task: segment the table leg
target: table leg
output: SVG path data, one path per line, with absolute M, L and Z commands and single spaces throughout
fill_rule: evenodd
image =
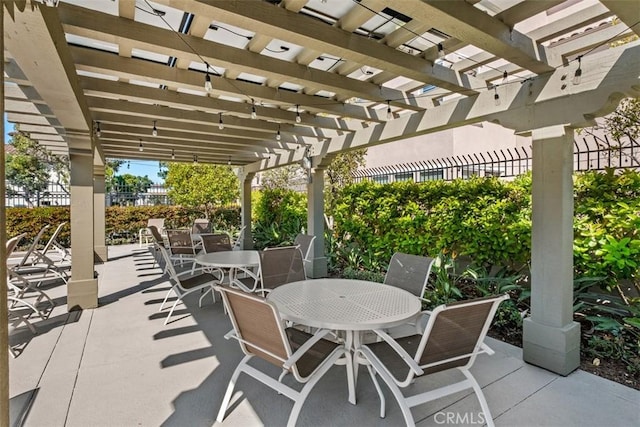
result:
M 354 362 L 353 352 L 354 338 L 354 331 L 345 331 L 345 347 L 348 353 L 345 356 L 346 360 L 345 367 L 347 372 L 348 394 L 348 401 L 355 406 L 356 402 L 356 391 L 355 393 L 356 383 L 355 370 L 354 366 L 358 366 Z

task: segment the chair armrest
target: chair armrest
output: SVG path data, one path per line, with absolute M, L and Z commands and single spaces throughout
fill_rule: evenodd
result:
M 332 331 L 325 329 L 320 329 L 291 355 L 283 364 L 283 369 L 289 370 L 305 353 L 309 351 L 312 346 L 322 339 Z
M 372 331 L 382 338 L 403 360 L 415 374 L 419 376 L 424 374 L 424 371 L 412 357 L 412 356 L 407 353 L 390 335 L 385 332 L 381 330 Z

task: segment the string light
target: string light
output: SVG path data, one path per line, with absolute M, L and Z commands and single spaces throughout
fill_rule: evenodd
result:
M 391 109 L 390 104 L 390 100 L 387 100 L 387 114 L 386 116 L 387 120 L 392 120 L 394 118 Z
M 231 165 L 231 156 L 229 156 L 228 163 L 227 163 L 230 167 Z
M 100 123 L 98 120 L 96 123 L 96 135 L 97 137 L 101 137 L 101 134 Z
M 174 160 L 175 160 L 175 153 L 174 149 L 172 149 L 171 154 L 171 159 Z
M 219 115 L 219 122 L 218 127 L 221 131 L 222 130 L 224 129 L 224 125 L 222 116 L 222 112 L 220 112 Z
M 497 91 L 497 86 L 494 86 L 494 101 L 496 106 L 498 106 L 501 104 L 500 97 Z
M 503 77 L 502 82 L 503 84 L 507 82 L 508 74 L 509 73 L 505 70 L 503 73 Z
M 577 57 L 578 63 L 578 67 L 575 72 L 574 74 L 573 81 L 572 81 L 574 85 L 579 85 L 581 82 L 582 75 L 581 62 L 582 55 L 581 55 Z
M 300 114 L 299 109 L 299 105 L 296 105 L 296 117 L 295 119 L 296 123 L 301 123 L 302 120 Z
M 255 103 L 252 99 L 252 106 L 251 119 L 257 119 L 257 113 L 255 105 Z
M 444 48 L 441 42 L 437 44 L 437 48 L 438 50 L 437 55 L 439 58 L 443 58 L 445 57 L 445 53 Z
M 282 140 L 281 139 L 280 124 L 279 126 L 278 124 L 278 129 L 276 135 L 276 140 L 278 141 Z
M 210 65 L 206 62 L 205 61 L 206 71 L 204 87 L 207 92 L 211 92 L 212 88 L 212 84 L 211 79 L 209 72 Z
M 193 162 L 194 166 L 196 164 L 198 164 L 198 160 L 197 155 L 194 154 L 193 157 Z
M 156 137 L 158 135 L 158 131 L 156 125 L 156 120 L 154 120 L 153 123 L 152 136 Z
M 142 142 L 142 139 L 139 139 L 139 151 L 141 152 L 145 151 L 144 150 Z

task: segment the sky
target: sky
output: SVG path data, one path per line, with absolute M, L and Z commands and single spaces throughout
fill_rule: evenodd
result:
M 159 170 L 159 165 L 157 161 L 127 160 L 125 164 L 123 164 L 117 174 L 127 174 L 127 173 L 138 176 L 145 176 L 145 175 L 155 183 L 162 183 L 162 179 L 157 174 Z M 6 120 L 6 115 L 4 121 L 5 141 L 9 141 L 11 137 L 8 134 L 14 130 L 14 125 Z

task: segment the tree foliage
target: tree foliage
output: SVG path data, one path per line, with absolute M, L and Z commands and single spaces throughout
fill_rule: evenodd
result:
M 299 164 L 295 163 L 266 171 L 261 174 L 262 186 L 263 188 L 271 190 L 278 189 L 292 189 L 297 186 L 302 185 L 306 183 L 306 175 L 304 169 Z
M 208 218 L 214 208 L 228 205 L 237 201 L 239 194 L 239 180 L 230 166 L 199 164 L 192 165 L 185 163 L 168 163 L 165 184 L 168 190 L 168 195 L 176 204 L 193 207 L 201 207 Z
M 331 214 L 334 210 L 337 197 L 339 191 L 346 186 L 352 184 L 354 180 L 352 173 L 365 163 L 366 149 L 361 149 L 340 153 L 336 155 L 325 172 L 325 194 L 326 210 Z
M 31 205 L 38 204 L 41 196 L 46 194 L 48 183 L 54 178 L 64 191 L 68 193 L 69 177 L 69 162 L 67 156 L 59 156 L 52 153 L 32 139 L 25 133 L 15 130 L 9 143 L 12 149 L 8 150 L 5 162 L 7 183 L 14 188 L 7 190 L 8 194 L 19 194 Z
M 640 99 L 634 98 L 628 98 L 621 101 L 621 102 L 613 113 L 605 118 L 604 127 L 606 131 L 616 138 L 627 136 L 636 140 L 640 134 Z

